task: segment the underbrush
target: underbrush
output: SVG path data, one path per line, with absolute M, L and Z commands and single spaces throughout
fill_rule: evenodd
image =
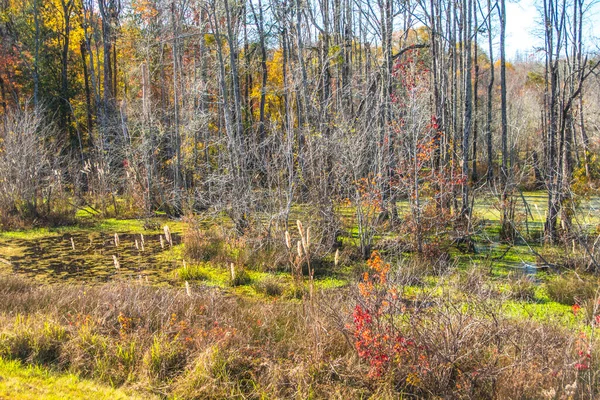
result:
M 180 280 L 185 281 L 203 281 L 209 279 L 209 275 L 203 265 L 187 265 L 186 265 L 176 270 L 178 276 Z
M 265 303 L 226 295 L 215 289 L 196 287 L 188 293 L 183 289 L 154 288 L 135 284 L 113 284 L 97 287 L 53 286 L 37 287 L 16 278 L 2 276 L 0 280 L 0 356 L 58 368 L 115 385 L 126 385 L 135 388 L 148 388 L 154 393 L 186 399 L 243 397 L 248 398 L 274 397 L 281 398 L 317 396 L 323 398 L 332 390 L 340 396 L 356 397 L 369 392 L 366 381 L 360 382 L 361 365 L 357 364 L 351 348 L 335 325 L 322 318 L 319 323 L 328 333 L 324 336 L 314 331 L 302 305 L 296 302 Z M 318 334 L 319 350 L 314 349 Z
M 423 398 L 592 398 L 598 394 L 598 347 L 593 331 L 574 331 L 525 319 L 511 318 L 502 313 L 502 303 L 485 291 L 465 291 L 459 299 L 453 294 L 454 286 L 442 282 L 460 282 L 466 290 L 487 281 L 486 274 L 460 278 L 448 275 L 439 278 L 439 286 L 431 290 L 409 291 L 406 278 L 380 258 L 372 257 L 358 285 L 352 290 L 305 293 L 300 301 L 262 301 L 239 297 L 206 287 L 180 288 L 159 288 L 123 283 L 94 287 L 64 286 L 37 286 L 13 277 L 0 276 L 0 356 L 67 371 L 108 383 L 184 399 L 227 398 L 396 398 L 409 396 Z M 284 288 L 278 276 L 252 283 L 255 289 L 271 296 L 283 295 Z
M 202 227 L 198 220 L 191 216 L 185 218 L 186 226 L 183 236 L 184 250 L 184 255 L 187 260 L 197 263 L 209 262 L 213 265 L 228 266 L 232 263 L 238 268 L 262 272 L 291 272 L 296 267 L 300 267 L 305 276 L 309 274 L 309 265 L 315 276 L 326 275 L 332 272 L 333 267 L 338 266 L 333 261 L 333 253 L 330 248 L 321 244 L 322 238 L 313 238 L 310 244 L 310 253 L 302 253 L 300 265 L 295 265 L 296 246 L 301 240 L 300 232 L 279 232 L 265 235 L 259 226 L 251 225 L 243 235 L 223 226 Z
M 546 283 L 546 290 L 549 298 L 554 301 L 564 304 L 571 305 L 578 304 L 598 297 L 599 281 L 596 276 L 584 275 L 583 276 L 573 271 L 550 277 Z
M 529 319 L 516 319 L 504 314 L 501 301 L 497 301 L 488 289 L 475 290 L 490 283 L 483 270 L 476 270 L 453 280 L 463 286 L 460 296 L 452 291 L 453 286 L 440 284 L 438 294 L 430 290 L 410 300 L 400 294 L 405 291 L 391 272 L 391 266 L 375 252 L 369 261 L 369 269 L 356 289 L 352 331 L 358 356 L 370 364 L 369 374 L 375 381 L 388 383 L 377 388 L 382 397 L 393 397 L 394 390 L 420 398 L 467 398 L 488 399 L 527 398 L 596 398 L 600 389 L 598 379 L 600 348 L 594 334 L 595 322 L 583 331 L 572 331 L 560 326 L 540 323 Z M 516 292 L 530 294 L 529 289 Z M 573 308 L 575 315 L 580 309 Z
M 258 293 L 262 293 L 269 296 L 278 296 L 282 295 L 285 289 L 285 283 L 280 279 L 276 277 L 268 277 L 268 278 L 261 280 L 257 282 L 253 285 L 255 289 Z

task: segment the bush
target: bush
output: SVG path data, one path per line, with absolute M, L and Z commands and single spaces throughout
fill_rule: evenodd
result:
M 0 355 L 5 357 L 18 359 L 22 361 L 38 364 L 46 364 L 57 363 L 60 359 L 62 343 L 68 339 L 66 330 L 60 325 L 48 320 L 41 321 L 19 315 L 17 315 L 11 331 L 2 333 L 0 337 Z
M 457 276 L 457 280 L 455 283 L 457 287 L 461 292 L 476 295 L 482 297 L 489 297 L 498 293 L 495 290 L 495 286 L 491 282 L 491 271 L 481 266 L 473 266 L 464 271 L 460 271 Z
M 246 270 L 242 269 L 236 269 L 235 272 L 233 279 L 230 278 L 229 284 L 233 287 L 237 286 L 241 286 L 249 284 L 252 280 L 250 276 Z
M 186 265 L 176 270 L 178 276 L 180 280 L 185 281 L 201 281 L 206 280 L 209 278 L 207 273 L 202 265 Z
M 44 110 L 32 110 L 26 107 L 24 110 L 12 110 L 6 114 L 0 127 L 0 210 L 0 229 L 9 228 L 20 228 L 29 224 L 41 222 L 62 224 L 73 220 L 75 209 L 65 198 L 63 175 L 64 161 L 50 139 L 55 133 L 52 125 L 43 119 Z
M 535 298 L 535 294 L 536 284 L 532 280 L 532 279 L 524 275 L 518 277 L 511 275 L 508 282 L 509 290 L 509 294 L 512 299 L 523 301 L 530 301 Z
M 595 298 L 598 290 L 599 282 L 597 278 L 588 275 L 584 279 L 574 272 L 566 273 L 550 278 L 546 283 L 546 290 L 549 298 L 554 301 L 568 305 L 580 304 L 590 299 Z
M 368 263 L 369 269 L 353 293 L 355 304 L 350 327 L 357 355 L 369 365 L 368 377 L 378 384 L 374 397 L 399 398 L 409 397 L 422 398 L 488 399 L 515 398 L 558 398 L 542 396 L 542 392 L 561 391 L 567 383 L 576 382 L 584 370 L 594 376 L 598 368 L 593 355 L 586 356 L 592 347 L 591 339 L 580 333 L 576 342 L 566 331 L 530 321 L 519 321 L 506 316 L 500 301 L 468 297 L 459 302 L 450 296 L 430 296 L 426 293 L 416 294 L 410 307 L 402 296 L 404 290 L 390 276 L 390 267 L 375 252 Z M 588 387 L 579 391 L 575 398 L 594 398 L 598 388 Z M 553 371 L 559 371 L 556 375 L 539 373 L 541 365 Z M 473 283 L 479 285 L 484 275 L 476 274 Z
M 216 258 L 221 254 L 224 246 L 224 239 L 218 235 L 215 228 L 207 230 L 203 230 L 194 222 L 189 222 L 188 227 L 184 232 L 183 236 L 184 252 L 186 258 L 197 262 L 210 261 Z
M 272 277 L 268 277 L 266 278 L 254 283 L 254 287 L 257 292 L 265 294 L 269 296 L 279 296 L 283 293 L 284 289 L 283 283 L 280 278 Z
M 152 380 L 157 381 L 164 381 L 172 377 L 177 373 L 182 371 L 185 365 L 186 361 L 185 349 L 177 339 L 171 340 L 161 335 L 159 336 L 154 336 L 152 345 L 144 357 L 144 364 Z

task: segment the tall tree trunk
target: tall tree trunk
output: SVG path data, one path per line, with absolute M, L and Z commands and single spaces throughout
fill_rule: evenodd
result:
M 470 137 L 472 126 L 472 48 L 471 32 L 472 30 L 472 0 L 465 0 L 464 4 L 467 8 L 464 32 L 465 54 L 466 56 L 464 74 L 465 72 L 464 116 L 464 120 L 462 144 L 462 174 L 463 178 L 462 191 L 462 208 L 461 213 L 464 217 L 468 217 L 470 213 L 469 198 L 469 187 L 468 183 L 469 169 L 468 160 L 469 162 Z
M 501 102 L 501 142 L 502 150 L 501 185 L 502 194 L 501 195 L 502 220 L 501 225 L 501 235 L 506 239 L 512 240 L 514 237 L 513 227 L 511 219 L 511 211 L 508 202 L 509 192 L 513 191 L 509 186 L 512 178 L 509 169 L 508 131 L 507 110 L 506 64 L 505 46 L 506 26 L 506 17 L 505 0 L 500 0 L 500 80 Z
M 560 201 L 558 187 L 559 175 L 557 155 L 558 109 L 558 102 L 559 88 L 558 81 L 559 75 L 558 64 L 559 54 L 561 46 L 561 38 L 554 35 L 554 31 L 559 23 L 556 19 L 556 0 L 544 0 L 545 32 L 546 60 L 546 74 L 547 78 L 546 101 L 549 117 L 548 116 L 549 123 L 546 177 L 548 192 L 548 210 L 544 228 L 546 242 L 555 243 L 557 239 L 557 222 L 560 206 Z M 562 32 L 561 28 L 558 32 Z
M 80 43 L 80 49 L 84 79 L 84 83 L 86 104 L 86 130 L 88 134 L 88 146 L 92 147 L 93 145 L 92 133 L 93 125 L 93 120 L 92 115 L 93 115 L 91 99 L 91 93 L 89 81 L 89 75 L 87 66 L 86 47 L 85 40 L 82 39 Z
M 35 33 L 34 56 L 33 77 L 34 91 L 33 96 L 34 106 L 37 111 L 39 102 L 39 60 L 40 38 L 40 23 L 39 6 L 38 2 L 41 0 L 33 0 L 33 7 L 34 21 Z
M 71 27 L 70 22 L 73 5 L 73 1 L 71 0 L 65 2 L 65 0 L 61 0 L 61 6 L 63 14 L 64 31 L 63 44 L 61 55 L 61 89 L 60 112 L 60 124 L 61 128 L 65 133 L 69 133 L 69 138 L 72 146 L 74 146 L 75 138 L 69 128 L 70 104 L 68 82 L 68 60 L 70 40 L 70 35 Z
M 175 210 L 177 213 L 181 212 L 181 191 L 182 187 L 181 168 L 181 142 L 179 114 L 179 103 L 180 105 L 179 93 L 178 52 L 179 41 L 178 37 L 179 33 L 178 28 L 179 23 L 175 1 L 171 2 L 171 16 L 173 40 L 172 45 L 173 88 L 174 118 L 174 130 L 175 164 L 173 162 L 175 206 Z
M 478 127 L 478 95 L 479 73 L 478 50 L 478 33 L 479 29 L 478 24 L 477 11 L 476 6 L 473 14 L 475 27 L 474 38 L 474 74 L 473 103 L 473 111 L 474 115 L 473 120 L 473 134 L 472 157 L 472 172 L 471 179 L 474 184 L 478 181 L 477 164 L 477 149 Z M 475 2 L 478 0 L 472 0 Z
M 493 182 L 493 138 L 492 132 L 493 112 L 493 94 L 495 74 L 494 73 L 494 65 L 492 31 L 491 17 L 492 13 L 491 0 L 487 0 L 487 8 L 488 14 L 487 19 L 488 41 L 488 45 L 490 64 L 490 76 L 487 91 L 487 117 L 486 126 L 487 148 L 487 182 L 490 186 Z

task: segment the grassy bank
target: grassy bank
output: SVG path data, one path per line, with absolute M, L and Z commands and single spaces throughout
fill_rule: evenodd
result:
M 151 395 L 142 395 L 136 394 L 132 391 L 126 391 L 109 387 L 90 380 L 81 379 L 75 375 L 67 373 L 59 373 L 51 371 L 46 368 L 38 366 L 25 365 L 16 360 L 7 360 L 0 357 L 0 398 L 5 399 L 34 400 L 124 400 L 129 399 L 133 400 L 150 399 L 156 398 Z

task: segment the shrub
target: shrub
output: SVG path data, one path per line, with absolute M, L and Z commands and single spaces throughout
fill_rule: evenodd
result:
M 72 222 L 76 210 L 66 198 L 63 177 L 65 161 L 50 138 L 56 133 L 53 125 L 44 120 L 45 111 L 41 109 L 32 110 L 29 106 L 22 109 L 13 109 L 6 113 L 0 126 L 0 169 L 2 175 L 0 179 L 0 228 L 18 228 L 35 223 Z
M 569 272 L 550 278 L 546 283 L 546 290 L 549 298 L 554 301 L 568 305 L 573 305 L 576 303 L 581 303 L 595 297 L 598 290 L 599 284 L 598 279 L 588 275 L 584 280 L 577 274 L 573 272 Z
M 21 315 L 17 315 L 11 331 L 3 333 L 0 337 L 0 343 L 1 355 L 9 358 L 13 358 L 32 363 L 50 364 L 59 362 L 61 352 L 61 345 L 67 338 L 67 333 L 63 326 L 52 321 L 48 320 L 37 320 Z
M 376 396 L 428 398 L 540 398 L 542 390 L 554 388 L 561 391 L 565 384 L 575 381 L 582 370 L 597 372 L 594 355 L 590 356 L 591 340 L 581 333 L 576 341 L 563 330 L 527 321 L 517 321 L 504 316 L 501 302 L 467 296 L 459 304 L 450 296 L 429 296 L 425 293 L 419 294 L 410 303 L 402 297 L 403 290 L 390 273 L 390 266 L 375 253 L 369 261 L 369 267 L 353 296 L 356 303 L 352 316 L 351 331 L 358 356 L 368 363 L 370 378 L 377 383 Z M 587 387 L 578 394 L 593 399 L 597 388 Z M 561 371 L 554 375 L 540 373 L 541 364 L 553 371 Z
M 494 285 L 490 282 L 491 274 L 490 270 L 481 266 L 475 265 L 465 270 L 458 273 L 456 282 L 455 283 L 457 287 L 461 292 L 476 295 L 482 297 L 489 297 L 494 294 Z
M 272 277 L 268 277 L 259 281 L 254 283 L 254 287 L 257 292 L 265 294 L 269 296 L 279 296 L 283 293 L 284 289 L 283 283 L 280 278 Z
M 229 283 L 231 287 L 246 285 L 252 282 L 252 280 L 250 276 L 246 270 L 242 269 L 236 269 L 233 277 L 230 277 Z
M 203 266 L 198 264 L 190 265 L 186 264 L 186 265 L 176 270 L 179 279 L 183 281 L 199 281 L 206 280 L 209 278 L 207 273 Z
M 144 364 L 152 380 L 157 381 L 164 381 L 182 371 L 186 363 L 185 349 L 178 340 L 171 340 L 164 336 L 160 335 L 153 337 L 153 343 L 147 352 L 144 358 Z
M 184 232 L 183 236 L 184 252 L 186 258 L 197 262 L 208 261 L 215 259 L 221 254 L 224 246 L 224 241 L 222 237 L 218 235 L 215 228 L 203 230 L 194 222 L 188 222 L 188 227 Z
M 509 290 L 509 294 L 512 299 L 523 301 L 532 301 L 535 297 L 536 284 L 532 280 L 531 278 L 525 275 L 518 276 L 510 275 L 508 282 Z

